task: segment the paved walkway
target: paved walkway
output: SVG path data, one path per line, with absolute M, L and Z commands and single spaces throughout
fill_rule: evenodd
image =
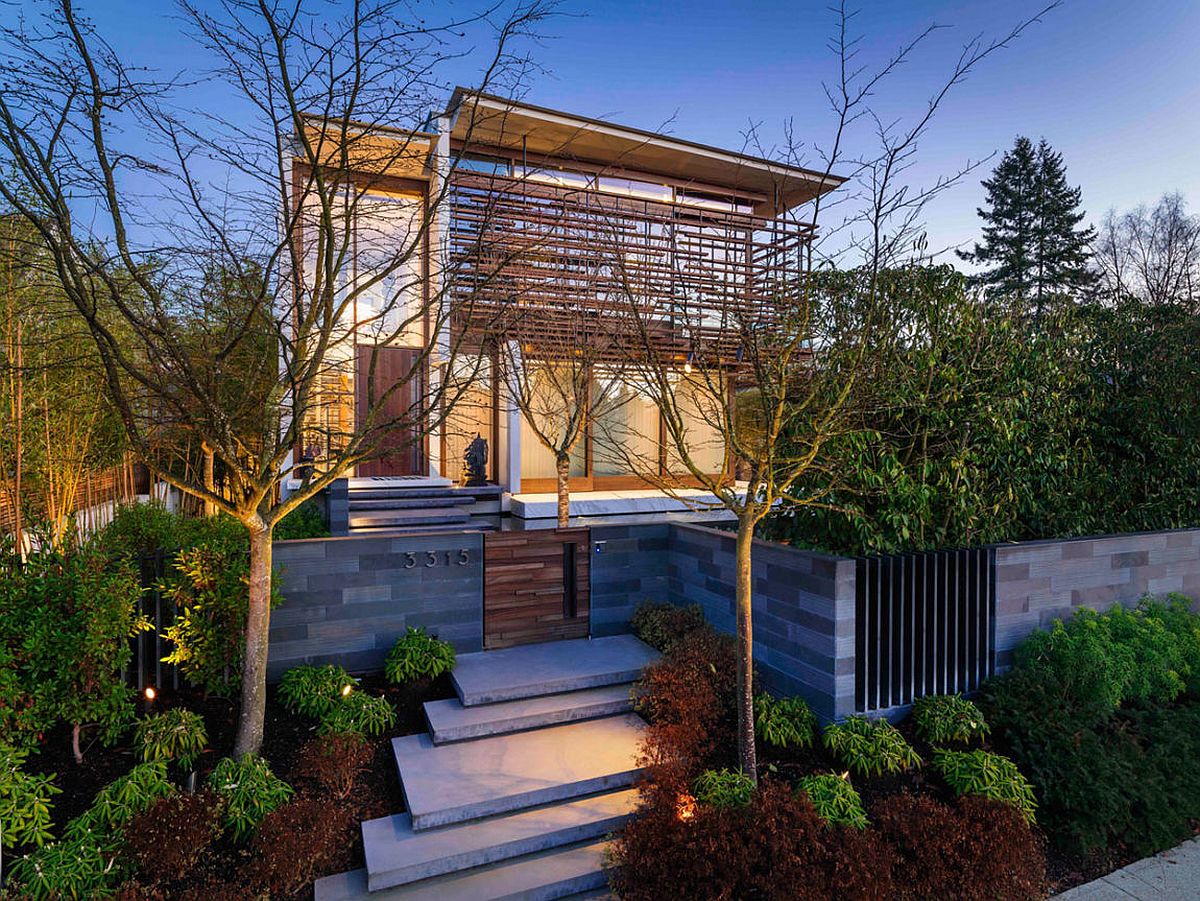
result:
M 1185 901 L 1189 899 L 1200 899 L 1200 837 L 1188 841 L 1173 849 L 1139 861 L 1092 882 L 1074 888 L 1055 897 L 1054 901 L 1166 901 Z

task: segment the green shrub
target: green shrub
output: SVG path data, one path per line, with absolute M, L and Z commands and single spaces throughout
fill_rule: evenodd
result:
M 745 807 L 754 795 L 755 784 L 749 777 L 740 771 L 722 770 L 704 770 L 693 782 L 693 792 L 697 801 L 710 806 L 720 808 Z
M 82 758 L 81 734 L 85 728 L 98 728 L 105 744 L 114 743 L 133 716 L 134 691 L 125 685 L 120 673 L 131 657 L 129 636 L 150 626 L 138 613 L 137 604 L 141 591 L 136 572 L 129 562 L 114 562 L 91 545 L 31 554 L 22 566 L 11 568 L 0 580 L 0 660 L 4 673 L 0 680 L 0 743 L 30 748 L 44 731 L 62 721 L 72 726 L 72 742 L 78 760 Z
M 640 639 L 661 652 L 666 653 L 681 639 L 706 624 L 702 608 L 697 604 L 683 607 L 669 603 L 658 603 L 646 601 L 638 605 L 631 619 L 631 628 Z
M 1056 620 L 1051 629 L 1035 631 L 1014 651 L 1014 667 L 1027 670 L 1045 669 L 1057 677 L 1066 693 L 1080 702 L 1094 701 L 1113 709 L 1128 701 L 1167 703 L 1182 694 L 1191 675 L 1188 662 L 1196 657 L 1197 638 L 1193 628 L 1198 619 L 1185 612 L 1166 608 L 1147 599 L 1137 609 L 1128 610 L 1118 604 L 1103 614 L 1084 608 L 1067 621 Z M 1192 616 L 1193 632 L 1188 636 L 1183 625 Z M 1165 611 L 1172 617 L 1172 628 L 1168 628 L 1163 618 Z
M 19 888 L 19 897 L 37 901 L 61 901 L 65 899 L 89 899 L 110 897 L 126 874 L 117 864 L 112 850 L 86 836 L 47 845 L 15 861 L 11 869 L 11 882 Z
M 328 537 L 330 533 L 321 505 L 314 499 L 310 498 L 291 511 L 274 527 L 273 536 L 276 541 Z
M 921 758 L 895 727 L 885 720 L 872 720 L 859 716 L 853 716 L 839 724 L 832 724 L 825 729 L 822 742 L 837 758 L 856 774 L 864 776 L 900 772 L 921 764 Z
M 318 730 L 318 735 L 353 732 L 371 736 L 381 735 L 395 725 L 396 717 L 395 709 L 386 698 L 355 691 L 344 697 L 334 707 L 321 721 Z
M 1011 760 L 1001 755 L 978 749 L 968 752 L 939 749 L 934 752 L 934 763 L 946 781 L 958 796 L 975 795 L 1010 804 L 1019 809 L 1030 824 L 1036 823 L 1035 812 L 1037 805 L 1032 787 Z
M 424 628 L 409 627 L 388 652 L 385 663 L 386 676 L 391 683 L 401 684 L 424 678 L 433 679 L 452 670 L 456 659 L 454 648 L 450 643 L 427 634 Z
M 956 742 L 964 743 L 983 738 L 990 730 L 982 713 L 975 704 L 956 694 L 923 697 L 916 700 L 913 710 L 913 720 L 918 735 L 931 744 L 938 745 Z
M 226 695 L 240 686 L 245 643 L 249 566 L 247 533 L 239 523 L 226 515 L 188 522 L 183 538 L 192 542 L 178 553 L 163 587 L 166 595 L 176 604 L 176 619 L 163 635 L 176 646 L 163 661 L 177 665 L 189 682 L 212 694 Z M 278 591 L 278 580 L 272 580 L 271 606 L 276 606 L 282 599 Z
M 97 534 L 97 541 L 107 554 L 116 557 L 132 557 L 141 552 L 167 551 L 172 553 L 184 543 L 184 533 L 187 528 L 185 517 L 169 511 L 161 501 L 156 500 L 145 503 L 120 504 L 115 509 L 112 520 Z
M 207 736 L 204 720 L 200 715 L 183 708 L 176 708 L 141 720 L 136 728 L 135 741 L 144 761 L 164 760 L 177 762 L 184 771 L 191 771 L 207 745 Z
M 861 830 L 868 828 L 868 820 L 860 797 L 848 778 L 830 773 L 804 777 L 797 782 L 797 790 L 805 794 L 821 818 L 829 825 L 842 825 Z
M 166 760 L 155 760 L 135 765 L 128 774 L 115 780 L 98 792 L 90 808 L 69 823 L 65 834 L 68 839 L 91 838 L 98 841 L 118 838 L 122 829 L 131 819 L 147 810 L 157 801 L 174 793 L 176 787 L 167 779 Z
M 1 847 L 11 848 L 31 844 L 41 847 L 52 839 L 51 828 L 52 797 L 62 792 L 53 783 L 54 775 L 28 774 L 23 769 L 29 751 L 0 746 L 0 831 Z
M 301 715 L 320 720 L 330 715 L 358 683 L 358 679 L 351 676 L 339 665 L 304 665 L 287 670 L 280 680 L 278 689 L 280 699 L 288 709 Z
M 776 698 L 764 692 L 755 696 L 754 703 L 755 729 L 760 739 L 769 745 L 780 748 L 811 747 L 815 736 L 816 718 L 802 697 Z
M 235 839 L 240 841 L 252 833 L 267 815 L 288 801 L 294 794 L 290 786 L 274 775 L 266 761 L 258 756 L 247 754 L 238 759 L 223 758 L 210 775 L 208 784 L 226 803 L 225 824 L 232 832 Z

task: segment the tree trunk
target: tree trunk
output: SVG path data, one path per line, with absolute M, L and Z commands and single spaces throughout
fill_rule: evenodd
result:
M 214 451 L 207 445 L 203 445 L 202 449 L 203 459 L 203 487 L 210 493 L 215 493 L 215 470 Z M 211 499 L 206 497 L 203 503 L 203 510 L 206 517 L 216 516 L 217 510 L 216 504 Z
M 242 676 L 242 696 L 238 727 L 233 754 L 239 756 L 248 753 L 257 754 L 262 744 L 266 701 L 266 679 L 272 570 L 272 532 L 256 514 L 247 525 L 250 541 L 250 560 L 248 594 L 248 611 L 245 641 L 245 657 Z
M 567 528 L 569 524 L 569 489 L 570 461 L 569 455 L 559 455 L 556 459 L 557 485 L 557 524 L 559 528 Z
M 82 764 L 83 760 L 83 755 L 81 747 L 81 726 L 75 723 L 72 727 L 71 739 L 72 741 L 72 750 L 74 758 L 76 764 Z
M 743 514 L 739 519 L 736 537 L 736 621 L 738 645 L 737 676 L 738 708 L 738 745 L 740 765 L 743 772 L 757 783 L 757 771 L 753 706 L 753 641 L 751 607 L 752 601 L 752 545 L 755 523 L 752 517 Z

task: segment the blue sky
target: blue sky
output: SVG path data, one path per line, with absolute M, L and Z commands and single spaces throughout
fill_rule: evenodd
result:
M 1081 185 L 1089 218 L 1098 219 L 1108 207 L 1125 208 L 1179 189 L 1200 213 L 1200 79 L 1195 64 L 1200 45 L 1200 3 L 1195 0 L 1068 0 L 1006 50 L 989 60 L 950 97 L 921 147 L 918 165 L 908 174 L 918 184 L 1011 145 L 1017 133 L 1046 138 L 1065 155 L 1070 181 Z M 834 74 L 834 59 L 825 45 L 835 22 L 826 1 L 726 3 L 704 0 L 664 3 L 568 0 L 533 54 L 548 71 L 532 84 L 531 102 L 648 128 L 670 121 L 667 131 L 682 137 L 736 149 L 749 122 L 757 122 L 766 140 L 781 140 L 783 121 L 793 119 L 799 137 L 826 142 L 832 123 L 819 83 Z M 978 34 L 995 37 L 1045 4 L 1023 0 L 861 0 L 855 26 L 863 35 L 862 62 L 878 62 L 932 21 L 945 26 L 879 95 L 876 105 L 887 116 L 919 115 L 927 96 L 952 65 L 963 43 Z M 165 0 L 78 0 L 110 40 L 124 52 L 158 67 L 171 68 L 199 63 Z M 932 247 L 971 241 L 979 231 L 975 212 L 988 166 L 937 200 L 926 217 Z M 444 74 L 447 80 L 471 81 L 473 59 Z M 441 5 L 450 11 L 472 8 L 468 2 Z M 856 138 L 866 153 L 865 133 Z

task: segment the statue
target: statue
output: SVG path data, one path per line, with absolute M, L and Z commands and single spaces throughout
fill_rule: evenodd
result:
M 482 486 L 487 484 L 488 443 L 478 432 L 474 439 L 469 443 L 464 452 L 464 470 L 465 486 L 470 487 Z

